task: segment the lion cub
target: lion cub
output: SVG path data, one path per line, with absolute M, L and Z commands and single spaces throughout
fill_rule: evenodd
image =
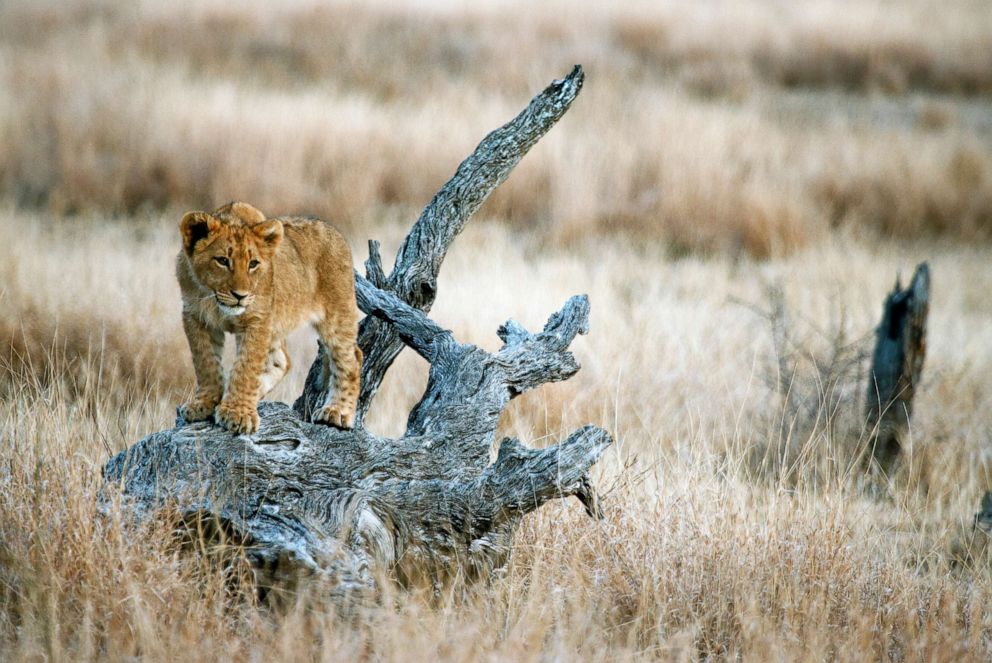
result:
M 188 422 L 214 418 L 232 433 L 251 433 L 259 429 L 258 401 L 286 375 L 290 367 L 285 337 L 304 322 L 313 324 L 327 350 L 324 354 L 324 384 L 329 386 L 326 400 L 312 419 L 345 429 L 352 427 L 358 395 L 362 354 L 357 345 L 357 315 L 351 252 L 343 236 L 331 226 L 320 220 L 296 218 L 269 218 L 249 204 L 235 201 L 211 213 L 190 211 L 181 220 L 182 249 L 177 256 L 177 275 L 182 295 L 184 328 L 192 354 L 197 383 L 196 393 L 179 411 Z M 221 361 L 225 332 L 236 335 L 237 356 L 225 390 Z

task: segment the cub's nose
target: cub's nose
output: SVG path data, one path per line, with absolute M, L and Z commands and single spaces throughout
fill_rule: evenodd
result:
M 245 292 L 241 292 L 232 290 L 230 294 L 240 303 L 240 301 L 247 297 L 249 293 Z

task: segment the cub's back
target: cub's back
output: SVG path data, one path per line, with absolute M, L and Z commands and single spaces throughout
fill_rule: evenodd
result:
M 286 216 L 274 218 L 283 224 L 284 239 L 276 253 L 276 282 L 295 290 L 324 298 L 328 296 L 345 304 L 349 298 L 353 301 L 354 282 L 351 250 L 343 235 L 330 223 L 315 217 Z

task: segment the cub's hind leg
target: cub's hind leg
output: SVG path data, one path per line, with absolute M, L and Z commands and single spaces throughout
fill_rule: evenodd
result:
M 291 368 L 291 361 L 288 352 L 287 340 L 283 339 L 274 341 L 271 346 L 260 378 L 259 399 L 264 398 L 285 376 Z
M 355 414 L 359 392 L 361 364 L 363 357 L 360 349 L 357 345 L 357 324 L 352 316 L 345 316 L 346 319 L 324 320 L 317 324 L 317 331 L 325 347 L 322 369 L 326 397 L 320 409 L 315 412 L 313 418 L 314 422 L 326 423 L 339 428 L 351 428 L 354 424 Z

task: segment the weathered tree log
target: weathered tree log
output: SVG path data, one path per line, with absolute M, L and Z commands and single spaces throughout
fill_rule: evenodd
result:
M 900 454 L 908 431 L 913 408 L 913 398 L 921 377 L 926 348 L 926 329 L 929 306 L 930 275 L 928 265 L 922 262 L 916 269 L 908 289 L 902 289 L 899 280 L 884 302 L 882 319 L 876 331 L 876 340 L 866 402 L 866 417 L 872 433 L 871 446 L 872 458 L 884 472 L 891 473 Z
M 402 346 L 409 346 L 431 364 L 425 395 L 410 413 L 406 432 L 398 440 L 378 437 L 359 424 L 350 432 L 308 423 L 309 404 L 327 387 L 319 383 L 320 371 L 311 369 L 303 394 L 294 407 L 272 402 L 260 403 L 261 426 L 254 435 L 236 436 L 209 422 L 187 423 L 179 418 L 174 429 L 152 434 L 108 461 L 103 472 L 137 514 L 177 511 L 186 523 L 210 523 L 243 547 L 261 588 L 292 588 L 304 578 L 343 602 L 373 595 L 382 578 L 438 588 L 451 579 L 477 580 L 506 563 L 520 518 L 553 498 L 576 495 L 592 516 L 601 514 L 588 471 L 612 440 L 604 430 L 588 425 L 550 449 L 532 449 L 513 439 L 502 440 L 494 464 L 489 461 L 499 415 L 511 399 L 544 383 L 570 378 L 580 367 L 568 349 L 575 336 L 587 332 L 589 305 L 585 296 L 572 297 L 535 335 L 511 320 L 498 329 L 504 346 L 494 354 L 459 342 L 425 315 L 435 298 L 437 272 L 450 243 L 493 188 L 503 181 L 525 152 L 563 115 L 581 88 L 583 74 L 578 66 L 568 77 L 549 86 L 516 118 L 487 137 L 435 197 L 404 241 L 391 276 L 384 276 L 376 242 L 371 242 L 366 278 L 356 274 L 358 305 L 368 316 L 362 323 L 360 341 L 365 357 L 360 412 L 366 412 L 385 373 Z

